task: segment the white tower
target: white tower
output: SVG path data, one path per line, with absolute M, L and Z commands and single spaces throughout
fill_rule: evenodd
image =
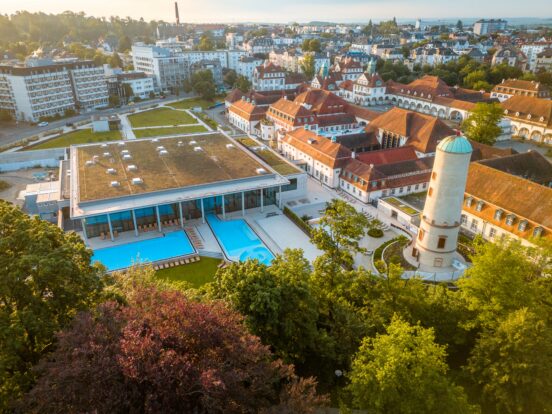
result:
M 461 223 L 461 215 L 468 170 L 472 151 L 472 147 L 469 141 L 458 133 L 458 135 L 445 138 L 438 145 L 425 205 L 422 215 L 419 232 L 412 253 L 422 269 L 451 267 L 456 254 L 458 234 Z

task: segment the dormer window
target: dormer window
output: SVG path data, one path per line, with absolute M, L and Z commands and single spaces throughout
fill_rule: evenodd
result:
M 476 211 L 480 212 L 482 209 L 485 203 L 484 202 L 480 200 L 480 202 L 479 200 L 476 207 Z
M 540 122 L 544 122 L 544 118 L 542 115 L 539 120 Z
M 496 211 L 494 217 L 495 220 L 500 221 L 502 218 L 503 214 L 503 210 L 499 210 L 501 209 L 497 210 Z
M 504 112 L 505 116 L 506 115 L 509 113 L 508 109 L 505 109 Z
M 519 222 L 518 229 L 520 232 L 524 232 L 527 228 L 528 223 L 527 220 L 523 220 Z
M 533 237 L 539 237 L 541 236 L 543 232 L 543 228 L 539 226 L 540 227 L 536 227 L 533 231 Z
M 527 116 L 527 120 L 528 118 L 530 120 L 532 116 L 530 115 L 532 114 L 528 114 Z
M 511 214 L 509 214 L 506 219 L 506 224 L 510 226 L 512 226 L 515 220 L 515 215 Z
M 467 207 L 471 207 L 471 206 L 473 202 L 473 197 L 468 197 L 466 200 L 466 205 Z

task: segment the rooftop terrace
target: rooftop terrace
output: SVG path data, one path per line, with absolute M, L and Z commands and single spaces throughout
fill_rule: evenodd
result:
M 80 202 L 99 200 L 149 193 L 159 191 L 240 179 L 274 173 L 244 149 L 222 134 L 211 134 L 170 138 L 132 140 L 74 147 L 71 155 L 76 158 L 78 171 L 78 197 Z

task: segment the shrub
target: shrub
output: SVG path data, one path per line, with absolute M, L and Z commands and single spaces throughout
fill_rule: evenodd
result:
M 384 233 L 383 230 L 382 230 L 378 228 L 372 228 L 368 230 L 367 234 L 371 237 L 375 238 L 379 238 L 383 237 Z
M 290 209 L 286 206 L 284 206 L 284 210 L 283 211 L 286 216 L 291 220 L 302 230 L 310 237 L 311 237 L 311 229 L 310 225 L 301 218 L 298 216 Z

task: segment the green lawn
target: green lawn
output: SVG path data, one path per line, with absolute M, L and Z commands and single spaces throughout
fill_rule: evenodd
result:
M 274 170 L 283 175 L 294 174 L 301 172 L 299 169 L 291 165 L 282 159 L 271 150 L 267 148 L 263 150 L 253 150 L 252 147 L 258 147 L 259 145 L 257 142 L 250 138 L 237 138 L 237 142 L 238 141 L 247 147 L 251 149 L 251 151 L 273 168 Z
M 160 278 L 170 281 L 178 282 L 185 281 L 189 283 L 195 288 L 201 287 L 205 284 L 214 280 L 214 276 L 221 261 L 222 260 L 208 257 L 201 257 L 201 261 L 168 269 L 157 270 L 156 275 Z
M 159 108 L 128 116 L 129 121 L 133 127 L 167 126 L 176 125 L 193 124 L 197 123 L 197 120 L 187 113 L 182 111 L 176 111 L 169 108 Z
M 123 138 L 119 130 L 93 133 L 91 129 L 80 129 L 59 136 L 50 140 L 44 141 L 36 145 L 26 147 L 25 150 L 34 150 L 67 147 L 76 144 L 82 144 L 98 142 L 119 140 Z
M 181 134 L 187 134 L 201 132 L 207 132 L 207 129 L 201 125 L 190 125 L 192 126 L 178 127 L 160 128 L 138 129 L 132 130 L 137 138 L 141 138 L 161 136 Z
M 190 98 L 192 99 L 187 99 L 179 101 L 176 102 L 168 105 L 174 108 L 181 109 L 190 109 L 196 107 L 200 107 L 204 109 L 214 104 L 216 102 L 214 101 L 209 101 L 199 98 Z

